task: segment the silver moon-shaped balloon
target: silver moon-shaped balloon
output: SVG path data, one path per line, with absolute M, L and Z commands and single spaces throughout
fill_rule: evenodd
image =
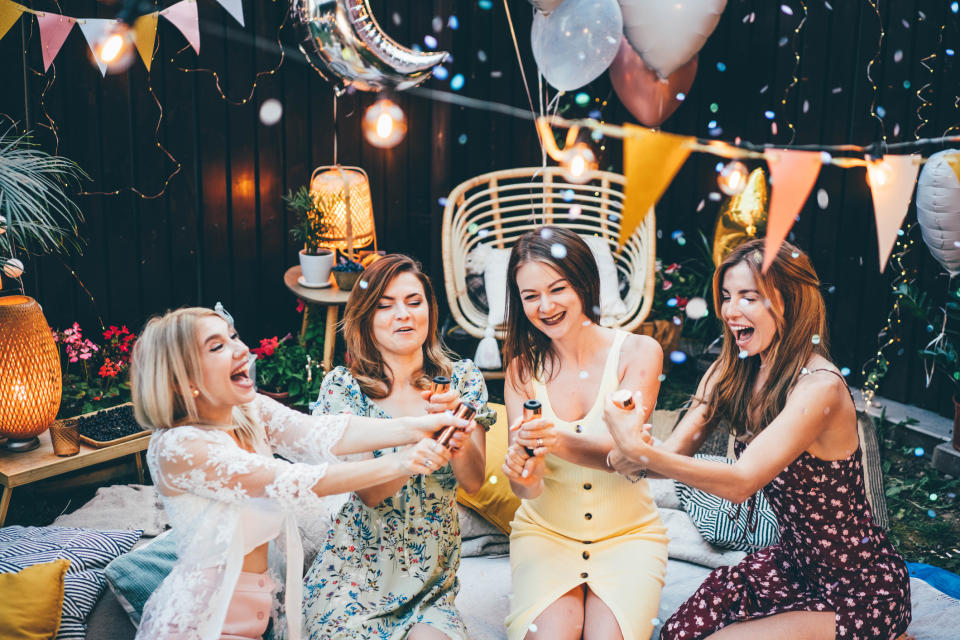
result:
M 442 51 L 425 53 L 417 52 L 401 45 L 385 34 L 373 16 L 368 0 L 291 0 L 291 9 L 302 35 L 300 48 L 316 71 L 333 84 L 338 96 L 349 86 L 365 91 L 378 91 L 386 89 L 402 90 L 415 86 L 430 77 L 434 68 L 447 58 L 448 54 Z
M 916 198 L 918 221 L 921 227 L 923 238 L 934 258 L 953 276 L 960 275 L 960 180 L 950 163 L 960 163 L 960 149 L 947 149 L 929 157 L 918 179 Z

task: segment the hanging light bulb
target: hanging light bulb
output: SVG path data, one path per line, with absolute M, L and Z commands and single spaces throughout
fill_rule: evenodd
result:
M 882 159 L 871 161 L 867 164 L 867 170 L 869 183 L 872 188 L 882 188 L 888 185 L 891 181 L 893 177 L 893 170 L 889 163 Z
M 578 142 L 562 152 L 563 158 L 561 162 L 564 178 L 568 181 L 577 184 L 581 184 L 589 181 L 593 172 L 597 170 L 598 164 L 595 153 L 586 142 Z
M 740 161 L 734 160 L 724 165 L 719 173 L 717 180 L 719 189 L 725 194 L 729 196 L 734 196 L 742 193 L 747 183 L 749 173 L 747 167 Z
M 405 136 L 407 129 L 406 117 L 403 111 L 397 104 L 383 97 L 368 108 L 363 119 L 362 126 L 365 137 L 370 144 L 382 148 L 391 148 L 398 144 Z
M 105 64 L 109 73 L 119 73 L 129 68 L 135 57 L 134 52 L 133 34 L 128 24 L 121 20 L 116 20 L 113 25 L 104 32 L 96 42 L 94 49 L 99 62 Z

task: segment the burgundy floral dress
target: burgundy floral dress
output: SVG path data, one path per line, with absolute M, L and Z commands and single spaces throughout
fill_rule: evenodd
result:
M 704 638 L 730 624 L 791 611 L 834 611 L 836 639 L 870 640 L 891 639 L 905 632 L 911 620 L 909 575 L 903 560 L 888 541 L 882 529 L 875 524 L 864 490 L 860 448 L 844 460 L 826 461 L 804 452 L 762 490 L 779 520 L 780 542 L 749 555 L 738 565 L 721 567 L 713 571 L 699 588 L 664 625 L 661 640 L 693 640 Z M 735 450 L 738 458 L 747 446 L 737 441 Z

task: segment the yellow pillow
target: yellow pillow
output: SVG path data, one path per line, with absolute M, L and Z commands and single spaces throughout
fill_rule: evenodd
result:
M 512 491 L 509 481 L 501 471 L 507 448 L 509 426 L 504 405 L 493 403 L 488 404 L 497 411 L 497 421 L 486 434 L 486 459 L 485 480 L 480 490 L 472 495 L 458 488 L 457 499 L 461 504 L 471 509 L 508 535 L 510 531 L 510 523 L 521 501 Z
M 0 574 L 0 620 L 4 621 L 0 628 L 0 640 L 50 640 L 56 637 L 60 624 L 64 593 L 64 577 L 71 562 L 66 559 L 59 559 L 52 562 L 30 566 L 16 573 L 8 573 Z

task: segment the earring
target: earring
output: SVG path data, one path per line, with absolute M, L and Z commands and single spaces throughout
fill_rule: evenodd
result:
M 194 398 L 198 398 L 200 394 L 200 392 L 198 389 L 194 388 L 193 390 L 192 388 L 192 394 Z

